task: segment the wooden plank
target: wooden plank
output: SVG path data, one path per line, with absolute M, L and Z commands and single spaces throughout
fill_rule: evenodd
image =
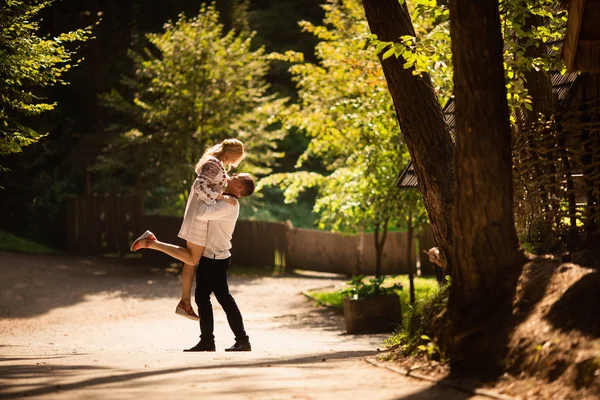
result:
M 114 194 L 110 194 L 106 196 L 106 206 L 105 210 L 106 214 L 107 232 L 107 252 L 118 254 L 119 252 L 119 246 L 116 209 L 117 209 L 116 204 L 121 198 Z
M 311 229 L 296 229 L 289 222 L 249 221 L 239 220 L 232 241 L 233 262 L 240 265 L 276 266 L 281 270 L 294 268 L 351 275 L 356 272 L 368 275 L 374 274 L 375 254 L 372 234 L 365 234 L 364 253 L 364 270 L 357 271 L 359 259 L 359 237 Z M 182 221 L 181 217 L 147 216 L 142 215 L 141 196 L 96 195 L 87 197 L 83 195 L 71 200 L 67 218 L 69 237 L 69 248 L 90 254 L 98 254 L 104 252 L 117 252 L 122 255 L 129 253 L 129 243 L 145 229 L 150 229 L 162 240 L 185 247 L 185 242 L 176 236 Z M 406 273 L 406 233 L 398 232 L 390 232 L 384 248 L 382 274 Z M 144 252 L 144 259 L 162 264 L 174 262 L 171 258 L 158 252 Z M 106 238 L 104 245 L 100 241 L 101 237 Z M 426 240 L 422 240 L 422 245 L 426 245 Z
M 67 229 L 67 250 L 70 252 L 74 252 L 77 248 L 78 223 L 77 218 L 78 218 L 77 211 L 77 198 L 75 197 L 67 200 L 67 215 L 66 219 Z
M 117 238 L 118 253 L 122 256 L 126 254 L 129 250 L 128 237 L 128 225 L 125 212 L 126 206 L 126 198 L 120 194 L 116 197 L 115 206 L 115 227 Z
M 92 248 L 92 254 L 97 254 L 101 253 L 100 235 L 99 222 L 99 201 L 97 193 L 93 193 L 91 197 L 91 202 L 92 206 L 90 209 L 90 224 L 89 222 Z
M 575 71 L 575 60 L 577 53 L 579 38 L 583 16 L 584 9 L 586 4 L 586 0 L 571 0 L 569 6 L 569 13 L 567 25 L 567 30 L 565 37 L 563 48 L 563 57 L 567 66 L 567 68 L 570 72 Z
M 81 211 L 81 217 L 79 220 L 79 244 L 78 248 L 80 253 L 88 253 L 90 249 L 90 236 L 89 215 L 90 203 L 86 197 L 81 196 L 78 198 L 79 204 L 79 208 Z

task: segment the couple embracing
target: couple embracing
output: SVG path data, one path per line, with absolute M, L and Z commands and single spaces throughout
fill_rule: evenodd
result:
M 215 351 L 214 320 L 210 296 L 213 292 L 226 314 L 229 325 L 235 336 L 235 344 L 224 351 L 252 351 L 249 338 L 245 330 L 242 315 L 234 299 L 230 293 L 227 280 L 227 271 L 231 263 L 231 240 L 239 212 L 238 198 L 251 195 L 255 188 L 255 182 L 251 175 L 245 173 L 228 175 L 226 167 L 237 166 L 245 156 L 244 147 L 241 141 L 234 139 L 228 139 L 207 150 L 197 164 L 195 170 L 197 177 L 192 185 L 186 207 L 183 222 L 178 236 L 186 241 L 186 248 L 159 241 L 151 231 L 145 231 L 131 246 L 132 251 L 146 248 L 163 252 L 184 263 L 182 274 L 182 297 L 176 308 L 176 313 L 190 319 L 200 321 L 200 341 L 193 347 L 183 351 Z M 199 316 L 194 311 L 191 305 L 191 290 L 195 273 L 196 280 L 195 300 Z

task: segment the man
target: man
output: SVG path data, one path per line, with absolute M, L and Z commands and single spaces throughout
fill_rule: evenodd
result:
M 227 279 L 227 270 L 231 263 L 231 239 L 239 213 L 239 202 L 233 205 L 222 200 L 207 207 L 207 212 L 198 218 L 209 221 L 207 239 L 204 251 L 196 270 L 196 285 L 195 298 L 200 319 L 200 341 L 193 347 L 183 351 L 190 352 L 204 352 L 216 350 L 214 336 L 214 319 L 210 296 L 213 292 L 217 300 L 221 305 L 226 314 L 229 325 L 235 336 L 235 344 L 224 351 L 251 351 L 251 344 L 245 330 L 241 313 L 234 299 L 229 291 Z M 250 174 L 233 174 L 228 180 L 224 193 L 236 198 L 249 196 L 254 192 L 255 183 Z

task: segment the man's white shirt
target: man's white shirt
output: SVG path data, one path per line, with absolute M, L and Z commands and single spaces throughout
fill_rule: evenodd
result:
M 221 259 L 225 259 L 231 257 L 230 250 L 232 246 L 231 241 L 232 237 L 239 214 L 239 203 L 232 205 L 223 200 L 219 200 L 214 204 L 206 206 L 206 213 L 195 217 L 201 220 L 209 221 L 207 238 L 203 256 L 208 258 Z

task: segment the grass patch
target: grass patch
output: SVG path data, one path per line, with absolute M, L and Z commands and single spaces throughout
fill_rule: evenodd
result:
M 446 349 L 440 347 L 440 344 L 445 343 L 445 338 L 449 333 L 449 328 L 447 315 L 446 311 L 449 291 L 449 286 L 446 285 L 440 288 L 437 288 L 422 298 L 417 298 L 415 306 L 407 309 L 407 312 L 403 313 L 402 327 L 384 342 L 386 346 L 398 348 L 399 353 L 405 356 L 420 354 L 426 354 L 429 359 L 433 359 L 437 361 L 444 361 Z
M 333 291 L 313 291 L 308 293 L 308 295 L 321 305 L 329 306 L 339 308 L 343 308 L 343 296 L 337 292 L 338 290 Z M 391 286 L 395 283 L 401 283 L 404 289 L 396 292 L 400 296 L 401 308 L 404 314 L 409 308 L 409 302 L 410 296 L 408 275 L 398 275 L 398 276 L 386 278 L 385 282 L 383 286 Z M 436 278 L 422 277 L 418 277 L 414 279 L 415 289 L 415 297 L 417 301 L 428 296 L 438 290 L 438 284 Z
M 10 233 L 4 231 L 0 231 L 0 249 L 3 250 L 16 251 L 30 253 L 57 253 L 58 251 L 54 249 L 49 247 L 30 240 L 19 237 Z
M 311 298 L 321 305 L 329 306 L 339 308 L 343 308 L 343 297 L 337 292 L 310 292 L 309 294 Z
M 435 277 L 417 277 L 414 279 L 415 293 L 415 300 L 418 301 L 429 296 L 438 290 L 438 283 Z M 390 279 L 391 282 L 400 282 L 403 286 L 403 290 L 398 292 L 401 302 L 401 306 L 404 314 L 409 309 L 410 299 L 410 291 L 408 275 L 401 275 Z

